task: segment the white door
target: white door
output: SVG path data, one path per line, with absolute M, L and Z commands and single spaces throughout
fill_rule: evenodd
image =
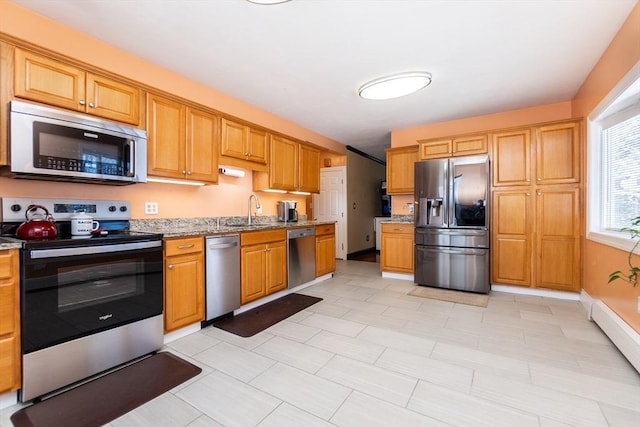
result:
M 314 220 L 321 221 L 336 221 L 336 258 L 341 259 L 346 259 L 347 249 L 347 243 L 346 239 L 347 233 L 346 202 L 346 166 L 321 168 L 320 173 L 320 194 L 313 194 L 314 214 Z

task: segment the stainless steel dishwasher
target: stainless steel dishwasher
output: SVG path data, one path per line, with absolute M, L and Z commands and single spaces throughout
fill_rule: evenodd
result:
M 240 259 L 240 253 L 239 234 L 212 236 L 206 238 L 206 322 L 232 312 L 241 306 Z
M 316 253 L 315 232 L 315 227 L 301 228 L 291 229 L 287 231 L 288 247 L 287 260 L 288 258 L 288 288 L 292 288 L 315 279 L 315 257 Z

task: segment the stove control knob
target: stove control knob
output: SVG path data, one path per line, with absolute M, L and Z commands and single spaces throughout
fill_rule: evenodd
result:
M 14 204 L 10 206 L 10 210 L 13 212 L 19 212 L 21 210 L 21 206 L 18 204 Z
M 111 212 L 115 212 L 116 210 L 116 206 L 112 205 L 108 207 L 108 211 Z
M 127 211 L 127 207 L 125 206 L 121 206 L 120 209 L 121 212 L 125 212 Z

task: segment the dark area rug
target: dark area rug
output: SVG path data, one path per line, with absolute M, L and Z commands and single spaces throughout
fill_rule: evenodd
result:
M 15 427 L 83 427 L 102 426 L 199 374 L 202 369 L 170 353 L 161 352 L 147 358 L 55 396 L 19 410 L 10 417 Z
M 250 337 L 263 330 L 318 302 L 323 300 L 321 298 L 293 293 L 230 318 L 223 319 L 213 322 L 213 326 L 242 337 Z

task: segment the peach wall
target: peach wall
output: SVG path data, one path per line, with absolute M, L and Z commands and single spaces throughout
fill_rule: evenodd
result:
M 395 130 L 391 131 L 391 147 L 398 147 L 416 144 L 418 140 L 436 138 L 440 137 L 493 130 L 572 118 L 571 103 L 568 101 L 559 103 L 503 112 L 466 118 L 457 120 L 428 124 L 416 127 Z
M 346 154 L 346 146 L 274 115 L 237 100 L 164 69 L 13 4 L 5 0 L 0 0 L 0 32 L 35 44 L 162 90 L 305 141 L 334 152 Z M 131 200 L 133 218 L 224 216 L 247 215 L 247 200 L 252 191 L 252 175 L 250 170 L 244 178 L 220 177 L 219 185 L 196 187 L 151 183 L 122 187 L 65 183 L 13 180 L 0 177 L 0 196 L 8 196 L 86 198 L 92 197 Z M 286 199 L 296 200 L 301 214 L 306 213 L 304 196 L 258 193 L 264 206 L 263 215 L 276 215 L 276 201 Z M 159 202 L 159 216 L 146 216 L 143 209 L 145 200 Z
M 589 75 L 572 101 L 572 110 L 576 116 L 587 117 L 615 86 L 620 80 L 640 59 L 640 2 L 635 7 L 607 49 Z M 600 299 L 629 324 L 633 328 L 640 333 L 640 315 L 637 310 L 637 300 L 640 295 L 640 284 L 634 288 L 621 281 L 607 284 L 608 277 L 610 272 L 624 269 L 627 265 L 627 253 L 617 249 L 588 240 L 586 240 L 584 246 L 583 284 L 584 290 L 594 297 Z M 635 265 L 640 265 L 640 256 L 634 256 Z

